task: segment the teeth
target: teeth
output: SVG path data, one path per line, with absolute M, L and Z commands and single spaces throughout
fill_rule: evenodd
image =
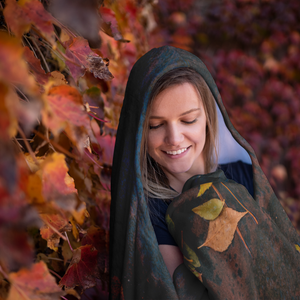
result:
M 166 151 L 167 154 L 176 155 L 178 155 L 186 151 L 187 149 L 188 148 L 184 148 L 176 151 Z

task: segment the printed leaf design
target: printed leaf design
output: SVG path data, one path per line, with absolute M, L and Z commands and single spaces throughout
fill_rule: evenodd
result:
M 166 218 L 167 226 L 168 224 L 168 229 L 171 233 L 175 232 L 175 225 L 169 214 L 167 214 L 165 220 Z
M 208 182 L 210 183 L 201 184 L 200 187 L 200 189 L 198 194 L 197 197 L 199 197 L 204 194 L 206 190 L 207 190 L 212 186 L 212 182 Z
M 9 295 L 7 300 L 29 300 L 27 299 L 36 300 L 48 300 L 57 299 L 65 293 L 58 287 L 55 281 L 54 277 L 51 276 L 46 265 L 42 260 L 38 263 L 34 264 L 31 269 L 21 269 L 18 273 L 9 273 L 9 281 L 11 282 L 12 286 L 10 290 Z
M 92 245 L 86 245 L 79 248 L 74 251 L 72 260 L 69 267 L 61 280 L 59 284 L 68 288 L 73 288 L 78 285 L 83 287 L 85 289 L 92 287 L 96 284 L 96 278 L 98 278 L 97 256 L 98 252 Z
M 53 45 L 55 41 L 54 37 L 53 24 L 52 26 L 53 19 L 51 15 L 45 10 L 41 2 L 37 0 L 22 0 L 18 1 L 12 0 L 6 0 L 6 6 L 4 9 L 4 13 L 5 19 L 8 25 L 12 31 L 17 37 L 21 37 L 22 35 L 30 30 L 32 24 L 36 26 L 36 27 Z
M 224 204 L 224 202 L 216 198 L 214 198 L 210 200 L 201 205 L 198 206 L 192 209 L 192 211 L 200 216 L 206 220 L 213 220 L 217 218 L 221 212 L 223 208 Z
M 187 257 L 185 256 L 184 258 L 195 268 L 200 267 L 201 265 L 199 260 L 195 252 L 185 243 L 184 244 L 184 248 L 183 252 L 185 249 L 187 253 Z
M 195 270 L 195 268 L 197 268 L 201 266 L 200 262 L 195 252 L 185 243 L 184 244 L 184 253 L 186 250 L 187 255 L 183 258 L 187 261 L 187 265 L 191 272 L 202 282 L 202 274 Z
M 227 207 L 224 207 L 222 212 L 216 220 L 210 221 L 209 226 L 208 232 L 206 240 L 202 245 L 198 247 L 198 249 L 206 246 L 211 248 L 216 251 L 221 252 L 227 250 L 233 239 L 235 231 L 236 231 L 238 223 L 242 217 L 249 212 L 239 212 Z

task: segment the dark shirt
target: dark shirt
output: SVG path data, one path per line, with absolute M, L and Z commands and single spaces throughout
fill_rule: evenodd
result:
M 158 244 L 173 245 L 177 246 L 175 241 L 169 232 L 165 219 L 166 212 L 170 201 L 165 201 L 161 199 L 155 198 L 149 198 L 148 203 L 150 214 L 151 221 L 157 238 Z M 246 187 L 250 194 L 253 196 L 253 176 L 252 165 L 244 163 L 241 161 L 232 163 L 219 165 L 218 169 L 222 169 L 226 177 L 233 180 L 238 183 Z

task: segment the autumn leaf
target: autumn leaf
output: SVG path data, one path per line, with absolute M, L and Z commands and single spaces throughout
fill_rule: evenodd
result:
M 12 286 L 9 292 L 8 300 L 50 300 L 57 299 L 65 293 L 58 287 L 55 281 L 54 277 L 51 276 L 45 263 L 41 261 L 41 262 L 34 264 L 31 269 L 21 269 L 18 273 L 9 273 L 9 280 Z
M 34 76 L 36 81 L 40 84 L 43 85 L 47 83 L 49 79 L 49 74 L 46 74 L 44 70 L 42 69 L 40 60 L 34 56 L 34 53 L 28 48 L 30 47 L 24 47 L 24 57 L 29 66 L 30 71 L 32 72 Z
M 55 42 L 55 37 L 52 23 L 54 22 L 53 18 L 44 8 L 41 2 L 37 0 L 22 0 L 18 1 L 12 0 L 6 0 L 6 5 L 4 9 L 4 16 L 6 21 L 8 25 L 12 31 L 17 37 L 21 37 L 25 33 L 29 31 L 33 24 L 53 45 Z
M 223 208 L 224 204 L 224 202 L 216 198 L 213 198 L 203 204 L 196 207 L 191 210 L 206 220 L 213 220 L 217 218 L 221 212 Z
M 29 91 L 33 91 L 36 87 L 34 79 L 29 73 L 27 65 L 23 57 L 23 53 L 24 49 L 21 45 L 20 41 L 17 39 L 8 35 L 8 34 L 0 31 L 0 45 L 1 43 L 0 52 L 0 62 L 1 60 L 0 69 L 0 80 L 1 80 L 10 84 L 12 83 L 14 84 L 21 85 Z
M 233 239 L 235 231 L 236 231 L 238 223 L 243 216 L 247 214 L 247 212 L 239 212 L 227 207 L 224 207 L 221 213 L 218 218 L 214 220 L 209 222 L 209 227 L 207 236 L 206 240 L 202 245 L 198 247 L 198 249 L 204 247 L 204 246 L 209 247 L 216 251 L 221 252 L 227 250 Z
M 118 25 L 114 11 L 109 8 L 102 6 L 101 6 L 99 10 L 100 13 L 103 21 L 101 26 L 104 32 L 108 35 L 112 37 L 117 41 L 126 42 L 130 42 L 127 40 L 125 40 L 119 30 Z
M 87 138 L 87 131 L 90 126 L 90 122 L 87 114 L 84 110 L 84 108 L 81 95 L 77 89 L 66 85 L 62 85 L 51 88 L 47 96 L 47 101 L 45 101 L 45 108 L 42 112 L 43 122 L 53 133 L 56 136 L 64 130 L 71 141 L 78 146 L 79 151 L 82 152 Z
M 4 265 L 11 271 L 15 271 L 20 269 L 22 267 L 30 267 L 33 261 L 34 255 L 34 250 L 32 241 L 29 238 L 27 233 L 22 229 L 18 228 L 13 228 L 13 225 L 7 228 L 2 224 L 0 230 L 0 264 L 2 263 Z
M 70 59 L 65 62 L 69 68 L 72 75 L 76 82 L 77 82 L 79 78 L 83 76 L 87 70 L 92 73 L 95 77 L 100 78 L 105 80 L 109 80 L 113 78 L 112 74 L 108 70 L 107 66 L 101 57 L 91 50 L 89 46 L 87 41 L 81 37 L 77 37 L 70 42 L 66 42 L 66 56 Z
M 59 214 L 41 214 L 40 216 L 43 221 L 44 221 L 44 225 L 40 228 L 40 232 L 43 239 L 47 240 L 47 246 L 55 251 L 59 250 L 58 249 L 58 245 L 60 241 L 60 237 L 57 232 L 61 233 L 66 231 L 70 231 L 72 230 L 72 226 L 67 219 L 63 217 Z
M 300 252 L 300 248 L 299 245 L 295 244 L 295 247 L 298 252 Z
M 79 249 L 74 250 L 73 257 L 69 267 L 58 285 L 63 286 L 67 288 L 73 288 L 76 286 L 80 286 L 85 289 L 95 286 L 96 282 L 96 279 L 98 276 L 97 257 L 98 251 L 91 245 L 88 245 L 77 248 Z
M 198 194 L 197 197 L 199 197 L 204 194 L 206 190 L 207 190 L 212 186 L 212 182 L 208 182 L 210 183 L 205 183 L 200 185 L 200 189 Z

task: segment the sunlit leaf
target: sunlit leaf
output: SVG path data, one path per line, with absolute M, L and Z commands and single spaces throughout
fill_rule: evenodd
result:
M 191 210 L 206 220 L 213 220 L 217 218 L 221 212 L 223 208 L 224 204 L 224 202 L 216 198 L 213 198 L 203 204 L 196 207 Z
M 238 223 L 243 216 L 247 214 L 247 212 L 239 212 L 232 209 L 228 207 L 224 207 L 221 213 L 218 218 L 214 220 L 209 222 L 209 227 L 207 236 L 206 240 L 202 245 L 198 247 L 198 249 L 204 247 L 204 246 L 209 247 L 216 251 L 221 252 L 225 251 L 230 245 L 233 239 Z
M 51 276 L 45 263 L 41 261 L 41 262 L 34 264 L 31 269 L 21 269 L 18 273 L 9 273 L 9 279 L 12 285 L 9 293 L 8 300 L 48 300 L 57 299 L 65 293 L 58 287 L 55 281 L 55 277 Z
M 74 250 L 72 260 L 68 269 L 59 284 L 68 288 L 73 288 L 76 286 L 80 286 L 84 289 L 92 287 L 96 284 L 96 279 L 98 276 L 97 257 L 98 251 L 94 247 L 90 245 L 86 245 Z
M 200 189 L 198 194 L 197 197 L 199 197 L 204 194 L 206 190 L 207 190 L 211 187 L 212 183 L 213 182 L 209 182 L 209 183 L 202 184 L 200 185 Z
M 45 10 L 41 2 L 37 0 L 22 0 L 18 1 L 12 0 L 6 0 L 6 5 L 4 9 L 4 13 L 5 19 L 8 25 L 12 31 L 17 37 L 21 37 L 25 33 L 29 31 L 31 27 L 31 25 L 35 25 L 46 38 L 53 44 L 55 40 L 54 36 L 53 25 L 52 26 L 53 19 L 51 15 Z

